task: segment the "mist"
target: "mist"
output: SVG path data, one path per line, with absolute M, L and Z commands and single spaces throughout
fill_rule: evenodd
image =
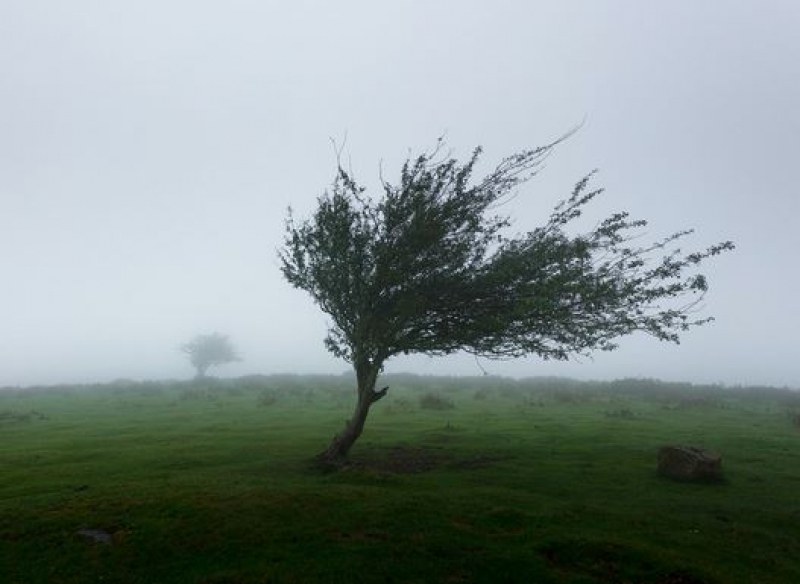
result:
M 429 149 L 442 134 L 460 159 L 482 144 L 486 167 L 521 149 L 542 145 L 581 125 L 505 208 L 519 232 L 535 228 L 584 175 L 598 167 L 597 184 L 607 190 L 591 207 L 587 225 L 618 209 L 649 221 L 646 236 L 651 240 L 688 227 L 697 231 L 685 244 L 697 249 L 731 238 L 738 248 L 703 267 L 711 285 L 702 310 L 717 321 L 688 333 L 676 347 L 639 334 L 622 340 L 619 350 L 558 364 L 531 358 L 497 362 L 460 355 L 444 358 L 409 357 L 390 360 L 387 371 L 450 375 L 565 376 L 583 379 L 642 377 L 701 383 L 800 386 L 795 344 L 800 317 L 793 294 L 800 283 L 794 253 L 800 246 L 795 220 L 800 214 L 794 171 L 800 136 L 799 6 L 790 1 L 646 4 L 630 2 L 473 2 L 448 3 L 292 2 L 141 2 L 133 4 L 9 0 L 0 5 L 0 259 L 4 283 L 0 297 L 0 386 L 192 377 L 193 369 L 179 347 L 196 335 L 218 331 L 229 336 L 243 359 L 212 371 L 224 377 L 256 373 L 339 373 L 348 367 L 324 350 L 327 318 L 306 295 L 283 281 L 277 261 L 288 206 L 305 217 L 333 178 L 337 159 L 330 138 L 343 146 L 347 162 L 360 182 L 379 189 L 381 172 L 392 181 L 408 153 Z

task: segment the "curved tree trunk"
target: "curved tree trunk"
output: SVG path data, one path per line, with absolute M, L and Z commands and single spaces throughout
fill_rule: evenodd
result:
M 378 374 L 381 368 L 380 364 L 369 363 L 356 366 L 357 386 L 357 403 L 351 419 L 347 422 L 344 429 L 333 438 L 327 449 L 317 455 L 316 461 L 324 467 L 337 467 L 342 465 L 346 460 L 350 450 L 353 445 L 363 432 L 364 425 L 370 408 L 374 403 L 386 395 L 389 388 L 385 387 L 379 391 L 374 390 Z

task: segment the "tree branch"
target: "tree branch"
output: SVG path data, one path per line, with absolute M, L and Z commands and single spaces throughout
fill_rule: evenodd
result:
M 385 397 L 389 389 L 389 386 L 387 386 L 378 391 L 373 390 L 370 398 L 372 403 L 374 403 Z

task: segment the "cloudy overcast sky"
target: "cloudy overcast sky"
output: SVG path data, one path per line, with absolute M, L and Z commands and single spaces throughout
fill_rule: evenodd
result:
M 375 187 L 380 163 L 391 180 L 407 152 L 427 149 L 444 133 L 456 156 L 467 156 L 476 144 L 485 147 L 485 168 L 514 151 L 546 143 L 584 121 L 582 129 L 550 158 L 546 168 L 506 207 L 520 232 L 535 227 L 584 174 L 598 167 L 595 184 L 608 190 L 592 207 L 593 219 L 623 209 L 650 221 L 646 237 L 656 238 L 689 226 L 698 231 L 685 245 L 700 248 L 723 239 L 734 239 L 738 249 L 707 266 L 711 286 L 704 308 L 717 322 L 688 334 L 678 347 L 640 335 L 625 338 L 618 351 L 567 363 L 544 363 L 534 357 L 508 362 L 480 362 L 490 373 L 510 375 L 563 375 L 581 378 L 654 377 L 672 380 L 800 386 L 798 271 L 800 201 L 796 179 L 800 146 L 800 3 L 790 0 L 641 2 L 637 0 L 545 1 L 375 1 L 162 0 L 118 1 L 2 0 L 0 14 L 0 385 L 187 377 L 193 372 L 177 347 L 197 333 L 227 332 L 245 360 L 218 370 L 223 375 L 281 372 L 342 372 L 347 365 L 324 352 L 325 317 L 306 295 L 282 281 L 276 257 L 288 204 L 305 216 L 333 177 L 335 159 L 329 138 L 343 142 L 358 179 Z M 415 357 L 390 361 L 387 370 L 447 374 L 480 374 L 476 361 L 463 355 L 442 359 Z

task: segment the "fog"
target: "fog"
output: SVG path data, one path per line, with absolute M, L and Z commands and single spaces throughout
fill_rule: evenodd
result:
M 646 236 L 652 240 L 683 228 L 697 228 L 684 247 L 701 248 L 721 240 L 734 239 L 738 249 L 707 263 L 710 287 L 703 309 L 717 321 L 687 334 L 678 347 L 638 334 L 623 340 L 618 351 L 558 364 L 529 357 L 500 363 L 462 355 L 433 359 L 417 356 L 389 361 L 389 372 L 459 374 L 558 375 L 587 379 L 655 377 L 667 380 L 800 386 L 796 341 L 800 320 L 797 298 L 800 201 L 795 178 L 800 141 L 800 4 L 792 0 L 647 3 L 631 1 L 292 2 L 143 0 L 139 2 L 3 0 L 0 9 L 0 385 L 190 377 L 194 371 L 178 347 L 196 334 L 218 331 L 229 335 L 244 359 L 215 371 L 224 376 L 272 372 L 339 373 L 348 367 L 323 349 L 327 318 L 308 297 L 283 281 L 276 258 L 288 205 L 305 217 L 333 178 L 336 161 L 330 138 L 344 144 L 347 159 L 361 183 L 377 186 L 380 166 L 391 181 L 407 153 L 429 148 L 443 134 L 456 156 L 466 157 L 476 144 L 485 147 L 483 168 L 520 149 L 542 145 L 583 122 L 581 130 L 557 149 L 542 172 L 505 207 L 519 232 L 534 228 L 583 175 L 598 167 L 595 184 L 607 190 L 592 206 L 588 223 L 618 209 L 649 220 Z

